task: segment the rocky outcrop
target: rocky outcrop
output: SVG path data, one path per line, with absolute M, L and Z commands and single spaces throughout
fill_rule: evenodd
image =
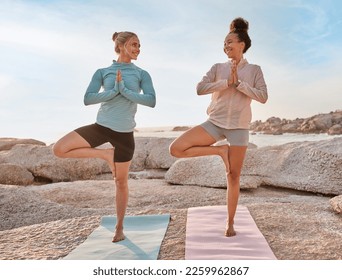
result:
M 326 194 L 342 194 L 342 138 L 338 137 L 334 139 L 315 142 L 309 142 L 291 143 L 278 146 L 266 147 L 255 149 L 248 149 L 244 163 L 241 179 L 241 188 L 254 188 L 261 185 L 267 185 Z M 224 167 L 222 161 L 219 157 L 198 157 L 200 158 L 182 159 L 177 161 L 168 171 L 165 176 L 166 180 L 170 183 L 175 184 L 191 184 L 204 186 L 221 187 L 226 187 Z
M 220 157 L 216 156 L 207 156 L 203 157 L 191 158 L 186 158 L 177 160 L 175 164 L 168 170 L 165 176 L 166 181 L 172 184 L 187 185 L 209 186 L 212 187 L 223 187 L 226 185 L 225 168 L 223 163 Z
M 173 128 L 172 131 L 186 131 L 192 128 L 189 126 L 177 126 Z
M 342 134 L 342 125 L 340 124 L 336 124 L 332 126 L 331 126 L 328 131 L 328 134 L 331 135 L 338 135 Z
M 109 169 L 106 162 L 100 159 L 63 159 L 55 157 L 52 152 L 52 146 L 47 146 L 43 145 L 38 141 L 33 141 L 25 144 L 19 139 L 14 139 L 12 143 L 7 140 L 2 142 L 7 142 L 7 146 L 12 148 L 0 151 L 0 184 L 28 185 L 36 182 L 45 183 L 84 180 L 91 180 L 107 178 L 111 178 Z M 167 169 L 177 160 L 169 154 L 168 147 L 173 140 L 172 138 L 156 138 L 142 137 L 136 139 L 136 151 L 133 158 L 131 168 L 132 173 L 149 169 Z M 108 145 L 103 145 L 102 148 L 108 147 Z
M 281 119 L 277 117 L 272 117 L 268 119 L 264 122 L 260 121 L 256 121 L 251 124 L 251 130 L 254 132 L 261 132 L 267 134 L 272 134 L 276 135 L 286 133 L 327 133 L 330 135 L 338 135 L 342 134 L 342 110 L 338 110 L 327 114 L 320 114 L 313 116 L 309 118 L 298 118 L 294 120 Z
M 28 144 L 29 145 L 19 144 L 14 146 L 11 150 L 4 153 L 0 153 L 0 162 L 17 166 L 19 168 L 25 169 L 32 174 L 36 181 L 41 181 L 47 183 L 65 181 L 85 180 L 94 179 L 99 174 L 109 172 L 109 168 L 105 162 L 99 159 L 61 159 L 54 156 L 52 152 L 52 146 L 43 146 Z M 19 185 L 23 183 L 19 181 L 15 182 L 11 182 Z M 7 182 L 0 182 L 5 184 Z
M 342 138 L 338 137 L 330 140 L 311 142 L 290 143 L 283 145 L 271 147 L 267 147 L 251 150 L 246 158 L 243 172 L 243 176 L 256 175 L 262 178 L 263 184 L 312 192 L 326 194 L 342 194 Z
M 0 151 L 10 150 L 12 147 L 18 144 L 29 144 L 36 145 L 45 146 L 47 145 L 43 142 L 37 140 L 31 139 L 26 139 L 8 138 L 0 138 Z
M 288 188 L 325 194 L 333 194 L 338 195 L 342 193 L 342 136 L 323 141 L 290 143 L 283 145 L 257 148 L 251 144 L 247 152 L 241 179 L 241 188 L 252 189 L 261 185 L 265 185 Z M 48 146 L 28 144 L 16 144 L 9 150 L 0 151 L 0 184 L 29 185 L 37 182 L 42 183 L 60 182 L 82 180 L 96 180 L 111 179 L 111 173 L 106 163 L 99 159 L 61 159 L 54 156 L 52 152 L 52 146 Z M 136 150 L 131 167 L 131 178 L 164 178 L 164 174 L 167 181 L 172 184 L 193 185 L 216 187 L 226 187 L 226 177 L 224 166 L 221 159 L 216 156 L 182 159 L 178 160 L 169 154 L 168 147 L 174 138 L 161 138 L 137 137 L 136 142 Z
M 335 212 L 340 214 L 341 212 L 342 214 L 342 195 L 338 195 L 340 196 L 332 197 L 334 198 L 330 199 L 330 204 L 332 208 Z
M 2 184 L 6 184 L 11 185 L 11 184 L 22 185 L 29 185 L 34 183 L 34 177 L 31 172 L 30 172 L 25 168 L 21 166 L 12 164 L 0 164 L 0 181 Z
M 175 138 L 170 138 L 142 137 L 138 137 L 135 139 L 136 147 L 134 155 L 131 166 L 131 171 L 141 171 L 147 169 L 169 169 L 176 160 L 177 159 L 170 155 L 168 147 Z
M 203 157 L 180 159 L 166 172 L 165 177 L 166 181 L 172 184 L 185 185 L 196 185 L 201 186 L 225 188 L 227 184 L 225 168 L 221 158 L 218 156 L 205 156 Z M 251 189 L 256 188 L 261 185 L 262 181 L 258 176 L 242 176 L 241 181 L 241 189 Z

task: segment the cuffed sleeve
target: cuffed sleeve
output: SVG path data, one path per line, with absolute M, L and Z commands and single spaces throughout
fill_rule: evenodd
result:
M 236 89 L 238 90 L 249 97 L 261 103 L 266 103 L 266 102 L 268 98 L 267 88 L 263 75 L 262 71 L 260 67 L 258 67 L 256 71 L 255 79 L 254 83 L 255 85 L 254 87 L 250 86 L 247 82 L 242 81 Z
M 139 104 L 151 107 L 155 107 L 156 103 L 156 99 L 155 92 L 153 85 L 152 80 L 149 74 L 145 71 L 143 71 L 142 75 L 141 84 L 142 94 L 129 89 L 126 87 L 124 81 L 120 81 L 118 87 L 120 94 L 129 100 L 138 104 Z
M 203 95 L 212 93 L 216 91 L 220 91 L 228 88 L 228 81 L 227 79 L 223 79 L 216 81 L 216 69 L 217 65 L 215 64 L 206 74 L 202 79 L 197 85 L 197 94 L 199 95 Z

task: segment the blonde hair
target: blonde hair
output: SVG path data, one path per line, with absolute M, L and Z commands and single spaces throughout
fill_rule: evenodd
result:
M 124 45 L 130 38 L 134 37 L 138 37 L 135 33 L 127 31 L 123 31 L 125 32 L 115 32 L 112 37 L 113 42 L 114 40 L 115 46 L 115 51 L 118 55 L 120 52 L 119 45 Z

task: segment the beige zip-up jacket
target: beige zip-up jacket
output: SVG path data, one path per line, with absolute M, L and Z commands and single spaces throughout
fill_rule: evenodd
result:
M 209 121 L 218 126 L 227 129 L 248 129 L 252 118 L 251 107 L 251 101 L 253 99 L 264 104 L 268 99 L 267 88 L 261 68 L 257 65 L 249 64 L 246 59 L 241 59 L 237 67 L 238 77 L 240 84 L 236 87 L 228 87 L 228 78 L 230 77 L 231 67 L 231 62 L 229 61 L 225 63 L 218 63 L 212 66 L 212 67 L 197 85 L 197 95 L 212 94 L 211 102 L 207 110 Z

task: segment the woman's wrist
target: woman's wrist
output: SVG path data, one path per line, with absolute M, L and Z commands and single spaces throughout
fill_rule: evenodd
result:
M 227 80 L 227 87 L 232 87 L 230 86 L 238 87 L 240 85 L 241 81 L 239 80 L 238 79 L 235 83 L 231 81 L 228 79 Z

